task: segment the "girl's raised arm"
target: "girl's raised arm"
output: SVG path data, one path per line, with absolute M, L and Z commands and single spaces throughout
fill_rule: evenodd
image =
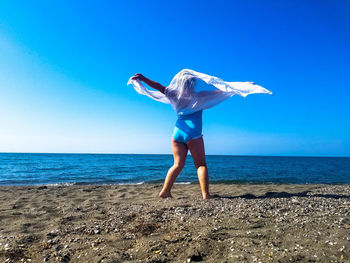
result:
M 165 87 L 159 83 L 145 77 L 141 74 L 137 73 L 133 78 L 133 79 L 137 79 L 144 82 L 151 87 L 159 91 L 164 94 L 165 90 L 166 87 Z

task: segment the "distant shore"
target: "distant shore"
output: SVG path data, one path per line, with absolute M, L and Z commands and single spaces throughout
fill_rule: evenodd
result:
M 306 185 L 284 184 L 212 184 L 211 189 L 214 198 L 208 201 L 202 201 L 198 184 L 176 184 L 173 190 L 173 199 L 158 199 L 161 184 L 144 184 L 142 185 L 112 185 L 0 186 L 0 262 L 85 262 L 190 262 L 194 261 L 215 262 L 350 262 L 350 185 Z

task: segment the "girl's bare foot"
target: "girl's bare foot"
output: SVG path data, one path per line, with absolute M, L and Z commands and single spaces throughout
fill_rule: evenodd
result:
M 208 194 L 207 195 L 203 195 L 203 200 L 213 199 L 212 198 L 212 196 Z
M 172 197 L 171 193 L 169 193 L 161 191 L 159 194 L 159 197 L 164 198 L 172 198 Z

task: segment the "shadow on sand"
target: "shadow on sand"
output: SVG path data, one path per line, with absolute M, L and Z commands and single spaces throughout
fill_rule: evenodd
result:
M 307 194 L 313 191 L 304 191 L 302 192 L 295 193 L 281 192 L 267 192 L 263 195 L 262 196 L 258 196 L 251 194 L 247 194 L 234 196 L 226 195 L 218 195 L 216 194 L 212 195 L 212 198 L 217 199 L 215 198 L 230 199 L 242 198 L 247 199 L 258 199 L 277 198 L 281 198 L 302 197 L 319 197 L 323 198 L 342 199 L 340 198 L 350 199 L 350 195 L 327 194 L 315 194 L 309 195 Z

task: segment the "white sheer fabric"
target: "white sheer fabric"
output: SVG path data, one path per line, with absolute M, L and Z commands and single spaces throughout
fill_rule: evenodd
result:
M 141 81 L 130 78 L 127 85 L 131 84 L 138 93 L 149 96 L 153 99 L 164 103 L 171 104 L 177 114 L 182 115 L 190 114 L 200 110 L 208 109 L 235 95 L 239 95 L 245 97 L 250 94 L 257 93 L 261 93 L 272 94 L 272 92 L 252 82 L 226 82 L 219 78 L 188 69 L 184 69 L 177 73 L 174 77 L 169 85 L 165 90 L 165 94 L 161 93 L 162 92 L 147 89 L 141 82 Z

